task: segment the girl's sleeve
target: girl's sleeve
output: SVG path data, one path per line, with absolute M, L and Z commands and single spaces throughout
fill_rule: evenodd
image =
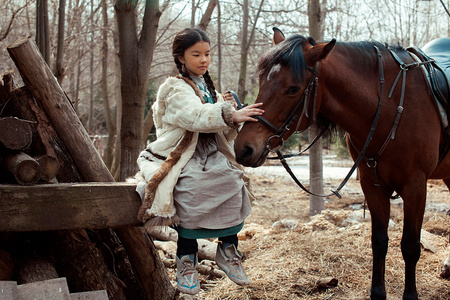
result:
M 228 129 L 237 127 L 232 120 L 232 115 L 234 108 L 232 104 L 223 102 L 212 104 L 206 103 L 204 105 L 191 87 L 187 87 L 176 83 L 170 90 L 165 97 L 165 115 L 162 117 L 165 122 L 189 131 L 211 133 L 228 130 Z

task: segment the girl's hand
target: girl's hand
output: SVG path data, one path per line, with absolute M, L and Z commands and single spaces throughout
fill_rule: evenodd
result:
M 237 104 L 233 96 L 230 92 L 226 92 L 224 96 L 224 100 L 227 102 L 232 104 L 235 109 L 237 109 Z
M 233 112 L 232 114 L 232 118 L 234 123 L 239 123 L 249 121 L 253 122 L 257 122 L 258 120 L 254 118 L 251 117 L 257 115 L 261 115 L 265 112 L 264 111 L 263 109 L 257 108 L 263 105 L 263 103 L 254 103 L 256 104 L 249 105 L 239 110 Z

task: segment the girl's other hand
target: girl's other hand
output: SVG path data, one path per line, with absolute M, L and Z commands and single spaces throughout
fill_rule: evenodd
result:
M 258 108 L 264 104 L 262 103 L 254 103 L 256 104 L 249 105 L 238 110 L 233 112 L 232 117 L 234 123 L 240 123 L 248 121 L 255 122 L 259 121 L 258 120 L 254 118 L 252 118 L 252 116 L 261 115 L 264 113 L 264 109 Z
M 226 92 L 224 96 L 224 100 L 227 102 L 232 104 L 235 109 L 237 109 L 237 104 L 233 96 L 230 92 Z

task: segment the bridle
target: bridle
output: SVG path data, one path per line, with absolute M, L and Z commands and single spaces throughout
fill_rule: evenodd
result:
M 296 129 L 298 132 L 298 128 L 304 117 L 308 118 L 308 122 L 304 129 L 309 127 L 312 123 L 309 113 L 310 104 L 309 103 L 311 91 L 313 93 L 313 98 L 312 111 L 313 121 L 315 121 L 315 112 L 319 70 L 319 64 L 318 61 L 314 69 L 308 66 L 304 68 L 313 74 L 312 75 L 308 83 L 299 100 L 288 117 L 279 128 L 277 127 L 261 116 L 254 116 L 257 120 L 273 132 L 274 134 L 267 139 L 265 143 L 266 145 L 266 149 L 272 152 L 275 152 L 283 147 L 284 143 L 284 136 L 292 127 L 298 118 Z M 277 146 L 273 147 L 271 145 L 271 141 L 276 138 L 280 141 Z M 302 113 L 299 119 L 298 117 L 301 110 Z
M 276 153 L 280 161 L 296 184 L 307 193 L 314 196 L 323 197 L 337 196 L 338 198 L 342 198 L 339 192 L 346 184 L 364 156 L 373 135 L 378 122 L 381 111 L 381 107 L 384 81 L 384 75 L 382 59 L 382 54 L 378 47 L 374 45 L 375 49 L 377 53 L 380 84 L 380 95 L 377 110 L 364 146 L 354 164 L 347 175 L 336 190 L 332 190 L 330 194 L 323 195 L 314 193 L 305 188 L 297 178 L 288 165 L 283 155 L 280 151 L 284 143 L 283 136 L 289 131 L 296 120 L 302 108 L 304 109 L 297 124 L 297 128 L 305 116 L 309 119 L 305 128 L 308 128 L 312 122 L 308 112 L 309 109 L 310 92 L 314 90 L 312 110 L 313 120 L 315 122 L 315 115 L 319 70 L 319 62 L 314 69 L 306 65 L 306 70 L 310 71 L 313 75 L 310 79 L 300 99 L 296 104 L 293 110 L 284 123 L 278 128 L 261 116 L 252 116 L 274 133 L 266 142 L 266 149 Z M 320 137 L 326 131 L 325 127 L 313 140 L 309 146 L 304 150 L 300 154 L 309 149 Z M 270 147 L 270 141 L 275 138 L 279 138 L 281 142 L 275 147 Z M 237 103 L 238 109 L 244 107 L 241 103 L 236 94 L 232 92 Z

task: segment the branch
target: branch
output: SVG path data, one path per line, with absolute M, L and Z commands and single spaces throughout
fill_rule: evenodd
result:
M 23 6 L 19 8 L 15 11 L 12 12 L 12 15 L 6 30 L 3 35 L 4 36 L 0 37 L 0 41 L 3 41 L 7 37 L 11 30 L 12 26 L 12 25 L 17 14 L 27 6 L 28 6 L 28 3 Z

